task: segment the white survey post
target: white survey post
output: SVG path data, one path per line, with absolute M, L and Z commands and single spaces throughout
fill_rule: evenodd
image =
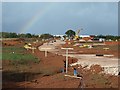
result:
M 30 49 L 32 49 L 32 53 L 34 53 L 34 50 L 37 48 L 33 47 Z
M 53 48 L 42 48 L 40 49 L 45 51 L 45 57 L 47 57 L 47 51 Z
M 68 50 L 73 50 L 73 48 L 60 48 L 66 50 L 66 72 L 67 74 L 68 62 Z

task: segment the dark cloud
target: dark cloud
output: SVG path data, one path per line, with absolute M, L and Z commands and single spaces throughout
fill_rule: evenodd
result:
M 71 2 L 57 3 L 41 3 L 43 2 L 35 3 L 29 3 L 31 2 L 23 3 L 15 3 L 13 2 L 9 3 L 3 3 L 2 10 L 3 10 L 2 15 L 3 13 L 3 31 L 14 31 L 18 32 L 34 18 L 35 18 L 34 23 L 29 23 L 32 25 L 26 28 L 25 33 L 29 32 L 39 34 L 43 33 L 60 34 L 64 34 L 66 30 L 71 29 L 76 30 L 81 28 L 85 29 L 80 33 L 83 34 L 111 34 L 116 35 L 118 34 L 117 30 L 118 32 L 117 26 L 118 28 L 118 11 L 117 2 L 107 2 L 109 3 L 102 2 L 96 3 L 90 2 L 81 2 L 75 3 Z

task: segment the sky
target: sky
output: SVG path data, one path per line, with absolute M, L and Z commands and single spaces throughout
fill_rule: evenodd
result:
M 103 35 L 118 35 L 118 3 L 116 2 L 2 2 L 2 31 L 7 32 L 25 33 L 40 34 L 49 33 L 55 35 L 60 34 L 58 35 L 63 34 L 68 30 L 70 29 L 76 31 L 80 29 L 84 29 L 82 30 L 81 30 L 80 34 L 98 35 L 102 34 Z M 0 5 L 1 7 L 1 3 Z

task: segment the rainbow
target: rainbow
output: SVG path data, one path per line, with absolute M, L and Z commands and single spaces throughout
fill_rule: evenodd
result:
M 38 10 L 34 16 L 29 20 L 27 22 L 20 30 L 19 32 L 20 34 L 28 32 L 31 27 L 35 25 L 35 23 L 37 23 L 40 19 L 41 18 L 55 5 L 52 3 L 50 3 L 46 6 L 47 7 L 42 10 Z

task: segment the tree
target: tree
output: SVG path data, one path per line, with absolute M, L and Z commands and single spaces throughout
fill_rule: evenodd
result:
M 42 34 L 40 37 L 40 38 L 45 39 L 53 38 L 53 36 L 49 34 Z
M 40 36 L 38 35 L 32 34 L 32 38 L 38 38 Z
M 32 35 L 29 33 L 28 33 L 24 36 L 27 38 L 32 38 Z
M 9 33 L 5 32 L 2 32 L 2 38 L 9 38 Z
M 25 38 L 26 34 L 18 34 L 18 37 L 21 38 Z
M 75 31 L 71 30 L 66 31 L 65 33 L 69 38 L 73 38 L 75 35 Z
M 16 33 L 13 33 L 9 32 L 11 33 L 7 32 L 1 32 L 1 37 L 4 38 L 17 38 L 18 37 Z
M 16 33 L 9 33 L 9 38 L 17 38 L 18 37 Z

